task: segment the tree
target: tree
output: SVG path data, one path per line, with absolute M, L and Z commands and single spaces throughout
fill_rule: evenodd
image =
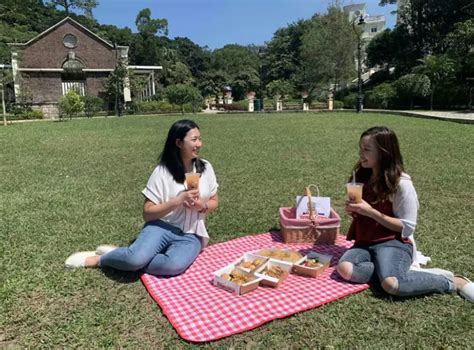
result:
M 91 118 L 95 115 L 103 108 L 104 102 L 101 98 L 94 96 L 87 95 L 81 97 L 84 107 L 84 111 L 85 115 L 89 118 Z
M 424 58 L 420 60 L 421 64 L 413 69 L 414 73 L 424 74 L 429 77 L 431 86 L 430 101 L 430 109 L 433 110 L 433 98 L 436 88 L 447 81 L 455 79 L 455 70 L 456 66 L 454 61 L 445 55 L 435 56 L 429 55 Z
M 62 120 L 63 116 L 68 116 L 71 120 L 74 115 L 75 116 L 84 111 L 84 103 L 81 98 L 79 94 L 73 90 L 71 90 L 59 99 L 59 103 L 60 117 Z
M 402 99 L 408 99 L 411 110 L 413 107 L 414 98 L 419 97 L 425 97 L 429 95 L 431 87 L 429 78 L 425 75 L 421 74 L 408 74 L 403 76 L 396 81 L 394 83 L 398 96 Z
M 291 83 L 287 80 L 286 80 L 280 79 L 282 80 L 275 80 L 267 84 L 265 88 L 266 94 L 268 97 L 272 97 L 280 96 L 284 97 L 292 94 L 293 87 Z
M 331 83 L 337 85 L 342 81 L 346 81 L 353 76 L 354 70 L 354 54 L 357 42 L 355 34 L 351 25 L 342 9 L 336 6 L 332 6 L 328 9 L 328 13 L 322 16 L 317 16 L 313 18 L 307 32 L 303 35 L 302 42 L 302 58 L 299 89 L 308 91 L 311 94 L 313 90 L 319 86 Z
M 74 9 L 73 8 L 77 9 L 82 10 L 85 12 L 86 16 L 88 16 L 92 19 L 92 9 L 96 8 L 99 5 L 98 0 L 52 0 L 48 1 L 54 6 L 64 8 L 65 11 L 68 16 L 70 13 L 70 9 Z
M 202 103 L 203 99 L 198 89 L 192 86 L 183 84 L 175 84 L 177 85 L 172 85 L 166 88 L 165 93 L 169 102 L 181 106 L 182 114 L 184 114 L 184 105 L 188 103 L 192 105 L 194 113 Z
M 168 35 L 168 21 L 165 19 L 151 19 L 151 11 L 148 7 L 140 11 L 137 16 L 135 23 L 140 34 L 147 37 L 154 36 L 159 33 L 163 33 L 164 35 Z
M 284 79 L 294 83 L 295 78 L 299 72 L 301 64 L 301 56 L 302 38 L 310 23 L 310 20 L 300 20 L 300 21 L 290 24 L 287 27 L 278 29 L 266 46 L 260 49 L 261 65 L 261 70 L 260 74 L 263 87 L 273 80 Z
M 116 115 L 121 116 L 121 110 L 122 96 L 126 81 L 129 76 L 128 71 L 124 62 L 120 60 L 117 65 L 113 72 L 110 74 L 105 83 L 105 90 L 107 94 L 110 98 L 115 100 L 115 107 Z

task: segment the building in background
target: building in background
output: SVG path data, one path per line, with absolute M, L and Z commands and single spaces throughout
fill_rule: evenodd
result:
M 12 61 L 11 67 L 14 81 L 14 93 L 17 98 L 23 94 L 28 94 L 32 100 L 33 108 L 42 110 L 46 118 L 54 118 L 58 116 L 58 100 L 69 91 L 73 89 L 82 95 L 98 96 L 106 101 L 110 100 L 105 91 L 105 83 L 108 77 L 121 62 L 138 74 L 147 74 L 148 80 L 143 92 L 139 92 L 137 97 L 143 100 L 155 94 L 155 85 L 154 72 L 163 68 L 159 66 L 128 66 L 128 46 L 121 46 L 110 43 L 92 32 L 68 16 L 59 22 L 25 43 L 11 43 Z M 130 89 L 126 86 L 121 97 L 125 103 L 131 101 Z
M 367 8 L 365 3 L 359 3 L 361 4 L 356 4 L 344 6 L 343 9 L 347 16 L 351 24 L 355 25 L 356 28 L 361 28 L 362 32 L 360 37 L 362 44 L 361 60 L 362 72 L 363 72 L 362 77 L 363 82 L 367 81 L 373 73 L 379 70 L 377 67 L 367 67 L 365 64 L 365 60 L 366 56 L 365 49 L 370 41 L 378 34 L 385 30 L 385 15 L 369 15 L 367 12 Z M 361 17 L 362 16 L 364 23 L 360 25 L 358 24 Z M 357 57 L 355 61 L 356 71 L 358 66 Z M 356 78 L 353 82 L 354 84 L 357 80 Z

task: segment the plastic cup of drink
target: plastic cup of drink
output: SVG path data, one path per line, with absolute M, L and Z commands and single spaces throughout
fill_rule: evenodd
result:
M 348 183 L 346 184 L 347 196 L 348 200 L 354 203 L 361 203 L 362 201 L 362 195 L 363 183 Z
M 185 178 L 186 186 L 188 190 L 194 189 L 198 189 L 199 187 L 200 173 L 185 173 Z

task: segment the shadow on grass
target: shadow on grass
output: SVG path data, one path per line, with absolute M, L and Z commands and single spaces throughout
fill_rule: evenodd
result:
M 131 272 L 118 270 L 111 268 L 105 267 L 101 269 L 102 273 L 108 278 L 120 283 L 124 283 L 124 284 L 137 282 L 139 280 L 142 273 L 139 271 L 135 271 Z

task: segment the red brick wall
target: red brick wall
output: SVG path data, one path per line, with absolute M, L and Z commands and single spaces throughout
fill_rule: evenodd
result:
M 96 38 L 84 30 L 69 22 L 66 22 L 31 44 L 20 52 L 19 63 L 19 68 L 61 68 L 63 63 L 67 60 L 69 51 L 74 51 L 77 59 L 84 63 L 87 68 L 108 68 L 113 69 L 115 66 L 115 52 L 113 48 Z M 70 49 L 64 46 L 63 41 L 63 37 L 67 34 L 74 34 L 78 39 L 76 48 Z
M 42 72 L 30 72 L 27 74 L 23 73 L 22 76 L 23 78 L 22 83 L 25 87 L 26 91 L 32 94 L 33 99 L 32 103 L 57 103 L 59 99 L 62 95 L 61 73 L 57 72 L 50 72 L 46 73 Z
M 68 53 L 74 50 L 76 59 L 82 62 L 88 69 L 114 69 L 116 53 L 114 49 L 82 28 L 71 22 L 66 21 L 61 25 L 27 46 L 19 50 L 19 68 L 61 68 L 63 64 L 68 58 Z M 60 72 L 20 72 L 23 78 L 22 83 L 32 95 L 34 103 L 57 103 L 62 95 L 62 81 Z M 83 72 L 86 80 L 86 94 L 106 98 L 104 94 L 104 84 L 110 72 Z M 74 34 L 77 38 L 77 46 L 73 48 L 64 47 L 63 39 L 66 34 Z

